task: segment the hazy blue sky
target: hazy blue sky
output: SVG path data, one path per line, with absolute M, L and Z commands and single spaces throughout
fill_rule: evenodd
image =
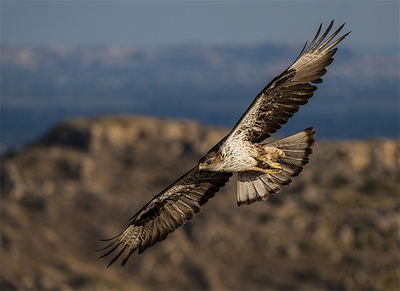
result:
M 247 42 L 274 41 L 295 43 L 310 39 L 320 21 L 326 23 L 333 17 L 337 24 L 347 22 L 346 30 L 353 30 L 347 46 L 359 47 L 366 45 L 376 48 L 398 46 L 399 38 L 399 1 L 267 1 L 259 2 L 221 1 L 217 2 L 149 1 L 144 2 L 134 1 L 9 1 L 1 0 L 1 39 L 3 43 L 24 44 L 83 44 L 150 45 L 176 44 L 188 42 Z

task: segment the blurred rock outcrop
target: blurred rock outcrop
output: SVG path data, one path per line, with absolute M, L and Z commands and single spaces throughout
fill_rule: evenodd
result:
M 191 167 L 214 144 L 226 134 L 225 130 L 200 125 L 190 121 L 176 121 L 126 116 L 77 119 L 60 124 L 40 140 L 20 151 L 3 156 L 1 162 L 1 290 L 24 289 L 109 289 L 132 290 L 155 289 L 171 290 L 176 289 L 262 290 L 269 289 L 369 289 L 394 290 L 399 288 L 399 229 L 400 225 L 399 204 L 399 142 L 394 140 L 348 141 L 318 141 L 310 164 L 298 178 L 278 195 L 272 196 L 266 201 L 238 208 L 235 201 L 235 178 L 225 188 L 206 204 L 201 213 L 190 222 L 140 256 L 133 255 L 125 268 L 114 266 L 105 270 L 105 261 L 97 260 L 95 250 L 103 245 L 97 239 L 110 237 L 122 230 L 130 216 L 161 190 Z

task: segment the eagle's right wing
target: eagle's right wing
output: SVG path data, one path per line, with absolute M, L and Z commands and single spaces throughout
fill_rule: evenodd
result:
M 256 97 L 253 102 L 241 118 L 227 137 L 226 143 L 230 143 L 232 140 L 249 141 L 253 143 L 258 143 L 269 137 L 292 117 L 294 113 L 298 111 L 300 106 L 307 103 L 317 88 L 314 84 L 322 83 L 322 77 L 326 72 L 326 68 L 333 60 L 333 56 L 338 49 L 334 47 L 343 40 L 349 33 L 347 33 L 336 39 L 335 38 L 343 28 L 344 24 L 338 28 L 335 32 L 328 36 L 333 24 L 333 20 L 319 39 L 320 27 L 314 38 L 307 48 L 306 44 L 294 63 L 286 70 L 270 82 Z
M 229 179 L 232 174 L 219 172 L 199 171 L 197 166 L 189 171 L 167 188 L 157 195 L 132 217 L 131 222 L 125 230 L 117 236 L 111 239 L 111 243 L 101 250 L 109 249 L 102 257 L 109 255 L 115 251 L 117 253 L 108 265 L 109 266 L 119 258 L 123 253 L 122 266 L 126 263 L 130 255 L 138 249 L 139 254 L 157 242 L 164 239 L 177 228 L 184 224 L 200 211 L 201 206 L 209 200 Z

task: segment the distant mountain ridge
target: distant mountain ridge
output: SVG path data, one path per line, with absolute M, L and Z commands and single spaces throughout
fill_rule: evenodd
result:
M 124 268 L 115 263 L 110 269 L 105 268 L 107 261 L 95 259 L 99 254 L 92 250 L 105 246 L 97 240 L 115 235 L 128 223 L 128 219 L 149 200 L 195 164 L 203 154 L 226 134 L 227 130 L 201 125 L 194 121 L 158 119 L 140 116 L 103 116 L 105 117 L 73 119 L 59 124 L 29 146 L 1 158 L 0 169 L 2 201 L 1 206 L 1 257 L 0 290 L 7 290 L 287 290 L 396 290 L 399 286 L 399 198 L 399 142 L 391 139 L 339 141 L 321 141 L 318 136 L 310 162 L 292 184 L 283 188 L 279 195 L 270 195 L 267 201 L 241 207 L 236 206 L 234 178 L 204 206 L 200 213 L 184 226 L 140 255 L 134 254 Z
M 33 139 L 60 119 L 82 115 L 92 115 L 125 112 L 168 117 L 191 118 L 207 123 L 228 127 L 232 126 L 244 111 L 258 92 L 276 75 L 283 71 L 297 56 L 302 45 L 291 46 L 265 43 L 256 45 L 212 45 L 198 44 L 153 48 L 144 48 L 109 46 L 97 47 L 67 47 L 63 46 L 35 47 L 2 46 L 1 55 L 1 92 L 3 144 L 7 147 L 14 147 Z M 398 99 L 399 57 L 394 51 L 381 54 L 364 53 L 346 49 L 345 42 L 336 55 L 334 63 L 329 67 L 323 83 L 310 103 L 285 129 L 288 133 L 313 125 L 321 128 L 322 136 L 341 138 L 377 136 L 398 136 Z

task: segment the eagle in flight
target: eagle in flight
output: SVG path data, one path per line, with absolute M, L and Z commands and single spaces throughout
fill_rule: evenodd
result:
M 314 84 L 322 83 L 321 77 L 327 72 L 326 67 L 332 63 L 334 54 L 338 49 L 334 47 L 345 38 L 350 32 L 334 39 L 343 28 L 344 24 L 328 37 L 333 25 L 333 20 L 320 38 L 321 24 L 315 36 L 309 45 L 305 44 L 295 62 L 281 74 L 273 79 L 257 96 L 229 134 L 207 152 L 194 167 L 152 199 L 130 219 L 130 223 L 122 233 L 108 240 L 111 244 L 100 250 L 105 250 L 103 257 L 115 253 L 108 267 L 122 255 L 122 266 L 126 263 L 130 255 L 137 250 L 139 254 L 156 243 L 165 239 L 169 234 L 192 218 L 210 198 L 226 184 L 234 172 L 238 172 L 237 187 L 237 202 L 238 206 L 266 199 L 269 193 L 278 193 L 282 185 L 287 185 L 292 181 L 291 177 L 297 176 L 308 162 L 308 157 L 312 152 L 315 132 L 312 127 L 289 137 L 272 142 L 265 141 L 294 115 L 300 106 L 306 104 L 317 88 Z

